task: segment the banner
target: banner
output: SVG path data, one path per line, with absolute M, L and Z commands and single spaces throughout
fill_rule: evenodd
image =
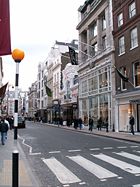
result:
M 4 99 L 6 90 L 8 83 L 5 84 L 5 85 L 0 88 L 0 100 L 2 101 Z
M 76 58 L 76 53 L 74 49 L 69 46 L 68 45 L 69 50 L 69 54 L 72 66 L 73 65 L 78 65 L 78 62 Z
M 9 0 L 0 0 L 0 56 L 7 55 L 11 54 L 11 45 L 10 30 L 10 11 Z

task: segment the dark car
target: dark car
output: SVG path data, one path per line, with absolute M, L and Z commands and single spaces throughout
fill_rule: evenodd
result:
M 18 116 L 18 128 L 25 128 L 26 127 L 25 122 L 25 118 L 21 116 Z

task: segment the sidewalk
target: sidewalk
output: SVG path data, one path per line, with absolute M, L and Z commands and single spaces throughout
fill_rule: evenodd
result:
M 84 133 L 92 134 L 94 135 L 103 136 L 105 137 L 118 139 L 123 140 L 134 142 L 136 143 L 140 143 L 140 132 L 135 132 L 135 135 L 130 134 L 132 133 L 124 132 L 113 132 L 111 131 L 107 132 L 105 131 L 107 130 L 103 129 L 100 131 L 99 131 L 95 129 L 94 128 L 92 132 L 91 133 L 88 129 L 88 126 L 85 126 L 84 129 L 80 130 L 79 128 L 77 129 L 72 128 L 74 127 L 60 126 L 58 127 L 62 128 L 64 128 L 68 130 L 77 131 Z M 47 125 L 55 127 L 57 127 L 59 126 L 58 125 L 51 124 L 47 124 Z
M 39 187 L 28 165 L 27 159 L 26 159 L 24 154 L 19 144 L 18 140 L 14 140 L 14 136 L 13 131 L 9 130 L 8 133 L 8 138 L 4 146 L 0 144 L 0 187 L 12 187 L 12 155 L 13 151 L 18 150 L 19 154 L 19 187 Z

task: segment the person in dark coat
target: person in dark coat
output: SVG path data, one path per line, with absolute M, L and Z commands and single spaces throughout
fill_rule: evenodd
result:
M 74 128 L 77 129 L 78 127 L 78 120 L 75 116 L 74 118 L 73 120 L 74 126 Z
M 89 118 L 89 131 L 92 131 L 93 129 L 93 120 L 90 116 Z
M 134 136 L 134 128 L 135 120 L 132 114 L 131 115 L 129 119 L 129 121 L 131 132 Z
M 82 124 L 83 122 L 81 118 L 79 118 L 78 122 L 80 130 L 82 129 Z
M 108 118 L 107 116 L 105 122 L 106 132 L 110 132 L 108 130 L 109 123 L 108 125 Z
M 97 126 L 98 130 L 101 130 L 102 125 L 103 121 L 102 123 L 102 118 L 100 117 L 97 122 Z
M 1 142 L 3 146 L 5 143 L 6 138 L 8 129 L 8 125 L 9 124 L 5 123 L 4 119 L 2 119 L 0 125 L 1 138 Z

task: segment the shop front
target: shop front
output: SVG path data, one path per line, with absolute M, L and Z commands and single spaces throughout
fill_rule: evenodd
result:
M 130 131 L 129 118 L 131 113 L 134 116 L 135 120 L 134 130 L 137 132 L 140 132 L 140 101 L 140 97 L 138 93 L 139 92 L 132 92 L 134 93 L 129 93 L 117 95 L 116 98 L 116 107 L 115 105 L 116 111 L 116 129 L 119 131 L 123 131 L 128 132 Z

